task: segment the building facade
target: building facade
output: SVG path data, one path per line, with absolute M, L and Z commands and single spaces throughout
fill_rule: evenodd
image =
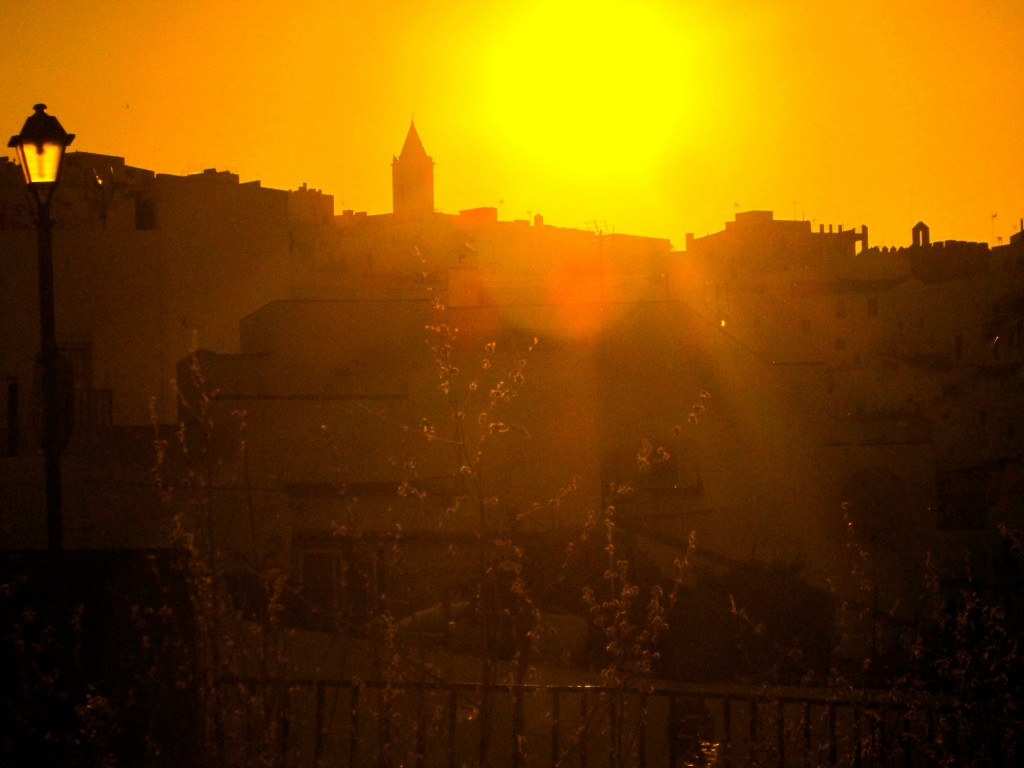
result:
M 809 583 L 848 598 L 873 583 L 875 603 L 913 614 L 924 598 L 920 567 L 930 552 L 950 568 L 967 553 L 990 588 L 1011 595 L 1021 576 L 1004 557 L 1000 527 L 1019 528 L 1024 234 L 1003 246 L 933 240 L 920 222 L 907 248 L 872 248 L 866 229 L 820 228 L 753 210 L 676 252 L 667 240 L 554 227 L 543 221 L 500 221 L 493 207 L 442 214 L 433 210 L 433 163 L 413 126 L 393 163 L 394 211 L 376 215 L 347 210 L 334 217 L 331 197 L 315 190 L 273 191 L 220 172 L 175 178 L 128 167 L 118 158 L 72 153 L 56 219 L 58 329 L 89 419 L 111 431 L 78 429 L 67 459 L 70 543 L 149 537 L 168 521 L 146 516 L 147 505 L 204 516 L 225 568 L 240 572 L 266 562 L 284 568 L 317 605 L 364 613 L 382 584 L 401 585 L 403 609 L 412 613 L 436 600 L 439 583 L 449 600 L 466 597 L 481 541 L 525 537 L 550 548 L 614 507 L 616 525 L 667 575 L 692 544 L 710 561 L 798 564 Z M 16 524 L 42 509 L 31 456 L 34 340 L 33 234 L 17 201 L 5 203 L 3 239 L 12 267 L 2 326 L 8 414 L 4 491 L 11 514 L 5 535 L 16 541 L 42 540 Z M 384 568 L 384 551 L 402 546 L 402 573 Z

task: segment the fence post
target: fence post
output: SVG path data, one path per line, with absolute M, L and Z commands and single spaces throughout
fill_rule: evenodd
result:
M 836 703 L 830 702 L 828 706 L 828 737 L 829 765 L 833 767 L 837 765 L 837 744 L 836 721 Z
M 552 723 L 551 746 L 551 764 L 552 768 L 557 768 L 560 758 L 560 691 L 556 689 L 551 690 L 552 702 Z
M 513 706 L 513 768 L 520 768 L 523 764 L 523 751 L 525 739 L 525 720 L 523 696 L 523 692 L 521 686 L 515 684 L 512 688 Z
M 678 712 L 677 697 L 673 694 L 669 696 L 669 714 L 667 726 L 668 730 L 667 734 L 669 747 L 669 765 L 673 768 L 677 765 L 678 759 L 674 730 L 674 726 L 678 717 Z
M 749 719 L 748 738 L 749 742 L 748 755 L 748 760 L 753 763 L 756 755 L 758 751 L 757 747 L 758 733 L 758 703 L 756 697 L 752 696 L 749 700 Z
M 645 691 L 640 693 L 639 700 L 640 711 L 639 715 L 637 741 L 637 755 L 639 768 L 646 768 L 647 715 L 647 694 Z
M 417 696 L 416 706 L 417 710 L 416 737 L 416 752 L 414 760 L 417 768 L 422 768 L 426 763 L 425 753 L 426 749 L 425 738 L 426 724 L 425 720 L 426 716 L 425 711 L 425 692 L 422 684 L 416 684 Z
M 449 768 L 455 768 L 456 764 L 456 745 L 457 711 L 458 704 L 457 695 L 457 689 L 453 686 L 449 686 L 448 734 L 448 764 Z
M 778 763 L 778 768 L 785 768 L 785 701 L 780 697 L 777 701 L 777 726 L 776 731 L 777 741 Z
M 324 749 L 325 727 L 325 695 L 324 682 L 318 679 L 315 684 L 315 744 L 314 749 L 315 763 L 318 768 L 322 765 Z
M 721 744 L 723 759 L 723 768 L 731 768 L 731 748 L 732 734 L 731 711 L 731 697 L 727 696 L 723 699 L 723 736 Z
M 861 768 L 862 764 L 863 745 L 861 735 L 861 714 L 859 708 L 853 707 L 853 716 L 854 728 L 853 741 L 855 750 L 854 757 L 854 768 Z
M 580 768 L 586 768 L 587 764 L 587 748 L 589 709 L 589 691 L 585 688 L 582 693 L 580 705 L 581 722 L 581 726 L 579 730 L 580 746 Z
M 809 764 L 811 759 L 812 745 L 811 714 L 811 702 L 806 699 L 803 703 L 802 721 L 803 733 L 803 760 L 805 764 Z
M 350 768 L 355 768 L 358 764 L 359 717 L 360 697 L 361 684 L 356 683 L 351 688 L 351 699 L 349 739 L 349 764 Z
M 287 702 L 290 691 L 290 687 L 286 685 L 282 685 L 280 690 L 283 690 L 283 701 L 284 705 L 281 720 L 279 745 L 280 765 L 287 765 L 287 760 L 288 746 L 291 728 L 291 712 Z
M 619 739 L 621 735 L 618 707 L 619 701 L 619 692 L 610 692 L 606 694 L 608 703 L 608 742 L 607 746 L 609 765 L 610 768 L 619 768 L 619 758 L 621 754 L 621 747 L 619 743 Z

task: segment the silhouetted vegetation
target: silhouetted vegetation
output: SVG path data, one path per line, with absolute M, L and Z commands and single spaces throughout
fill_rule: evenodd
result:
M 5 554 L 0 560 L 0 663 L 4 680 L 0 690 L 0 763 L 6 765 L 73 766 L 170 766 L 197 761 L 203 747 L 195 732 L 199 725 L 193 634 L 195 626 L 180 554 L 167 551 L 96 551 Z
M 371 716 L 374 735 L 357 743 L 381 765 L 401 764 L 402 717 L 426 724 L 424 684 L 463 683 L 469 658 L 475 666 L 475 689 L 457 689 L 429 715 L 438 726 L 445 717 L 473 727 L 478 750 L 473 763 L 491 764 L 495 734 L 510 724 L 517 738 L 511 764 L 522 765 L 540 745 L 528 743 L 526 687 L 545 666 L 602 686 L 581 708 L 578 730 L 563 739 L 566 756 L 584 753 L 590 733 L 600 733 L 613 766 L 638 765 L 645 759 L 648 695 L 685 682 L 764 691 L 767 686 L 813 686 L 821 695 L 849 703 L 868 726 L 847 753 L 884 766 L 892 756 L 941 764 L 997 765 L 1021 749 L 1019 620 L 1009 604 L 991 600 L 971 577 L 944 583 L 932 567 L 921 575 L 929 607 L 914 624 L 809 585 L 799 564 L 731 560 L 702 549 L 693 537 L 679 551 L 673 574 L 659 569 L 633 533 L 617 526 L 615 504 L 593 513 L 576 529 L 532 531 L 507 515 L 488 488 L 487 461 L 492 441 L 527 429 L 507 414 L 526 381 L 526 361 L 517 352 L 503 369 L 495 343 L 485 345 L 480 370 L 466 376 L 457 364 L 454 330 L 440 322 L 432 328 L 445 419 L 419 423 L 425 446 L 443 445 L 453 457 L 449 514 L 472 510 L 477 528 L 453 535 L 446 557 L 474 560 L 457 579 L 408 588 L 410 579 L 431 580 L 447 566 L 439 561 L 416 574 L 406 561 L 413 544 L 401 527 L 381 532 L 337 531 L 346 542 L 344 574 L 358 601 L 323 601 L 254 549 L 245 566 L 226 567 L 216 536 L 220 511 L 211 492 L 215 463 L 226 459 L 246 467 L 245 413 L 232 413 L 229 427 L 219 432 L 208 407 L 213 400 L 198 365 L 192 368 L 192 417 L 171 441 L 156 440 L 158 489 L 180 506 L 171 537 L 179 555 L 67 555 L 59 562 L 7 559 L 3 575 L 4 749 L 14 760 L 43 765 L 161 765 L 203 759 L 210 765 L 300 765 L 313 759 L 295 746 L 296 734 L 325 721 L 328 704 Z M 672 700 L 667 718 L 673 747 L 689 760 L 714 762 L 719 752 L 711 716 L 700 698 L 692 706 Z M 861 658 L 842 657 L 840 612 L 855 613 L 876 635 Z M 556 616 L 570 617 L 586 629 L 555 658 L 542 652 L 544 623 Z M 638 451 L 638 479 L 671 463 L 671 453 L 644 440 Z M 175 445 L 186 457 L 184 477 L 168 478 L 160 462 Z M 321 669 L 350 673 L 346 661 L 360 656 L 369 688 L 354 674 L 342 684 Z M 428 494 L 412 474 L 395 491 L 396 499 Z M 1019 535 L 1005 530 L 1009 557 L 1019 564 Z M 746 748 L 781 752 L 764 732 Z M 576 490 L 571 479 L 550 504 L 559 504 Z M 779 702 L 778 739 L 789 738 Z M 609 497 L 632 494 L 632 488 L 619 487 Z M 232 433 L 238 445 L 217 447 Z M 530 716 L 552 719 L 553 708 Z

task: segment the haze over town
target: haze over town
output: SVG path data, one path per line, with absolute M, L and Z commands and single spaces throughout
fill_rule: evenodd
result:
M 1024 638 L 1024 200 L 1020 180 L 1024 115 L 1021 0 L 968 4 L 754 2 L 425 3 L 233 2 L 81 5 L 52 0 L 5 9 L 8 77 L 0 105 L 12 149 L 0 161 L 0 662 L 0 751 L 11 764 L 152 766 L 471 765 L 494 768 L 534 765 L 1014 765 L 1023 757 Z
M 385 162 L 399 150 L 411 117 L 437 161 L 436 205 L 447 213 L 482 205 L 498 207 L 500 219 L 527 219 L 539 212 L 554 225 L 667 237 L 681 250 L 686 232 L 712 233 L 737 210 L 769 209 L 786 218 L 871 227 L 873 244 L 904 245 L 916 220 L 929 221 L 935 238 L 1006 242 L 1021 218 L 1018 170 L 1024 160 L 1023 48 L 1019 43 L 1024 7 L 1014 0 L 980 4 L 864 1 L 822 6 L 800 2 L 677 3 L 673 2 L 453 3 L 185 2 L 169 5 L 48 1 L 5 8 L 6 77 L 0 107 L 14 132 L 33 103 L 44 101 L 78 139 L 73 149 L 124 156 L 130 165 L 178 175 L 215 167 L 276 188 L 293 189 L 304 183 L 334 195 L 337 207 L 380 212 L 391 209 Z

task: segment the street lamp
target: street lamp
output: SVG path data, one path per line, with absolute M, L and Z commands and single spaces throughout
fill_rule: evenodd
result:
M 60 453 L 66 442 L 68 430 L 61 413 L 61 374 L 62 362 L 56 341 L 54 313 L 51 200 L 59 179 L 61 163 L 66 149 L 75 136 L 66 132 L 55 117 L 46 114 L 45 104 L 37 104 L 25 123 L 20 134 L 11 138 L 7 146 L 16 150 L 27 186 L 36 203 L 36 225 L 38 240 L 38 275 L 41 347 L 39 359 L 43 394 L 43 414 L 42 447 L 44 458 L 48 545 L 50 551 L 60 551 L 63 546 Z

